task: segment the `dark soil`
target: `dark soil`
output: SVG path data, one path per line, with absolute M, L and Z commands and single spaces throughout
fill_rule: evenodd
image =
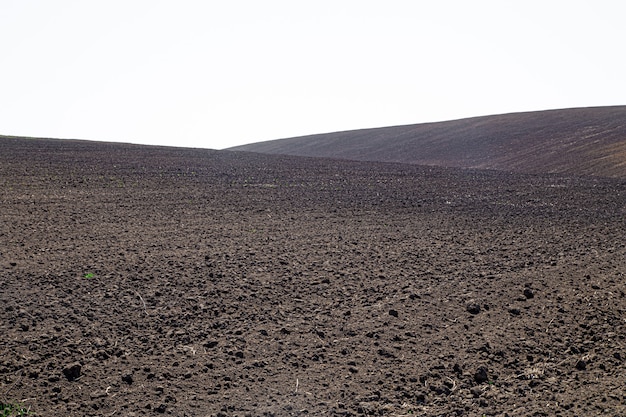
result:
M 626 415 L 626 281 L 626 181 L 620 180 L 528 175 L 395 164 L 351 162 L 242 153 L 83 142 L 0 138 L 0 402 L 23 402 L 34 416 L 358 416 L 362 415 L 515 416 Z
M 230 149 L 275 154 L 339 158 L 351 160 L 410 163 L 414 164 L 455 167 L 489 169 L 539 174 L 548 173 L 626 178 L 626 106 L 612 106 L 541 111 L 477 117 L 451 121 L 338 132 L 254 143 L 235 147 Z

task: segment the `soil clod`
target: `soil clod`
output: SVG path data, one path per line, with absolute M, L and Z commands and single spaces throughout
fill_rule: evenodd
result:
M 471 303 L 466 306 L 466 310 L 471 314 L 475 315 L 480 313 L 481 309 L 480 305 L 476 303 Z
M 81 372 L 82 366 L 80 363 L 76 362 L 65 367 L 62 371 L 67 380 L 71 382 L 76 380 L 77 379 L 81 376 Z
M 474 379 L 476 383 L 481 384 L 488 381 L 488 371 L 487 367 L 483 366 L 480 366 L 476 371 L 474 374 Z

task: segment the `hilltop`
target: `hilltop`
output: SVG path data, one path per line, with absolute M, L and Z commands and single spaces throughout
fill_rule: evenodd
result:
M 316 157 L 327 157 L 365 161 L 396 162 L 425 165 L 467 168 L 491 169 L 527 173 L 557 173 L 571 175 L 587 175 L 626 178 L 626 106 L 581 108 L 485 116 L 451 121 L 338 132 L 260 142 L 234 147 L 229 150 Z

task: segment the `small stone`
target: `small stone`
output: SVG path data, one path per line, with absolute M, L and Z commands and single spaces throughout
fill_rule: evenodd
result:
M 525 288 L 523 293 L 526 298 L 526 299 L 530 299 L 534 298 L 534 292 L 533 290 L 529 288 Z

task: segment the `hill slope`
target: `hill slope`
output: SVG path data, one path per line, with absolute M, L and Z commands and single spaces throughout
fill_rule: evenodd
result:
M 275 154 L 321 157 L 330 157 L 355 160 L 393 162 L 456 167 L 491 169 L 531 173 L 556 173 L 618 177 L 626 177 L 626 106 L 583 108 L 486 116 L 443 122 L 348 131 L 261 142 L 230 148 L 236 150 Z

